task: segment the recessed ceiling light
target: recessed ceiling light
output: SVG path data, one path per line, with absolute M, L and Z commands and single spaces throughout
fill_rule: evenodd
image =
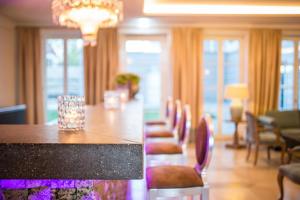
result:
M 154 20 L 150 20 L 152 19 L 141 17 L 143 18 L 139 18 L 136 20 L 136 24 L 138 28 L 148 28 L 152 25 L 153 21 Z
M 293 5 L 232 5 L 226 4 L 228 5 L 216 4 L 184 4 L 158 3 L 152 0 L 144 0 L 144 13 L 151 15 L 208 15 L 212 14 L 217 15 L 223 15 L 221 14 L 230 15 L 236 14 L 243 15 L 251 15 L 255 14 L 268 15 L 300 15 L 300 4 L 296 5 L 292 6 Z

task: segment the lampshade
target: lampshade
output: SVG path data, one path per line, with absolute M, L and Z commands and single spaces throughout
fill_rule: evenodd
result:
M 247 99 L 249 95 L 248 92 L 248 88 L 246 84 L 231 84 L 233 85 L 229 85 L 225 88 L 225 92 L 224 97 L 227 99 L 238 99 L 242 100 L 243 99 Z

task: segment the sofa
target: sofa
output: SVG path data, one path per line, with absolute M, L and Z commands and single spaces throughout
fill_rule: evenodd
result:
M 0 107 L 0 124 L 25 124 L 26 122 L 26 106 L 24 105 L 17 105 L 13 106 L 5 107 Z
M 260 122 L 265 125 L 267 126 L 271 126 L 277 129 L 278 130 L 285 141 L 288 148 L 292 148 L 296 146 L 300 145 L 300 111 L 296 110 L 291 110 L 293 111 L 272 111 L 268 112 L 263 116 L 259 117 Z

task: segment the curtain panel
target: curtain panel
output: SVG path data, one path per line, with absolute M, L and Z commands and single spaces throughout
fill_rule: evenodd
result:
M 85 81 L 85 93 L 86 103 L 90 105 L 94 105 L 103 101 L 104 90 L 108 90 L 113 88 L 114 80 L 115 77 L 118 72 L 118 51 L 119 53 L 118 44 L 118 33 L 116 28 L 108 28 L 106 29 L 99 29 L 97 37 L 97 42 L 96 46 L 88 46 L 84 47 L 84 61 L 85 75 L 84 73 Z
M 195 128 L 198 123 L 202 113 L 202 94 L 201 77 L 202 65 L 201 67 L 202 59 L 202 31 L 196 28 L 182 27 L 176 27 L 172 29 L 172 55 L 173 77 L 173 98 L 181 100 L 183 104 L 188 104 L 191 106 L 192 116 L 192 127 Z
M 31 27 L 16 27 L 17 34 L 18 64 L 17 63 L 18 81 L 18 104 L 26 104 L 26 117 L 27 123 L 32 124 L 43 124 L 44 122 L 43 91 L 42 93 L 43 83 L 43 72 L 41 62 L 41 40 L 39 28 Z
M 251 29 L 250 32 L 249 57 L 249 92 L 250 96 L 249 101 L 249 107 L 251 111 L 256 115 L 263 114 L 268 111 L 277 109 L 278 105 L 279 88 L 280 80 L 280 71 L 281 49 L 281 30 L 263 29 Z

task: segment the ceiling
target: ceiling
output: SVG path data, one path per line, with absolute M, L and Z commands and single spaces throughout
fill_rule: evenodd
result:
M 134 26 L 142 23 L 146 21 L 139 21 L 141 17 L 143 20 L 146 16 L 151 25 L 156 26 L 174 25 L 172 24 L 181 25 L 186 24 L 190 25 L 205 24 L 257 24 L 264 24 L 271 25 L 269 24 L 300 26 L 300 15 L 283 16 L 275 15 L 262 16 L 260 15 L 189 15 L 182 16 L 178 15 L 144 15 L 143 10 L 144 0 L 123 0 L 124 6 L 124 20 L 121 24 L 121 26 Z M 51 8 L 51 0 L 0 0 L 0 13 L 14 21 L 19 25 L 26 25 L 43 26 L 47 27 L 52 26 L 56 26 L 52 23 Z M 276 4 L 285 5 L 300 5 L 300 0 L 219 0 L 150 0 L 153 2 L 159 4 L 208 4 L 206 3 L 215 4 L 255 4 L 272 5 Z

